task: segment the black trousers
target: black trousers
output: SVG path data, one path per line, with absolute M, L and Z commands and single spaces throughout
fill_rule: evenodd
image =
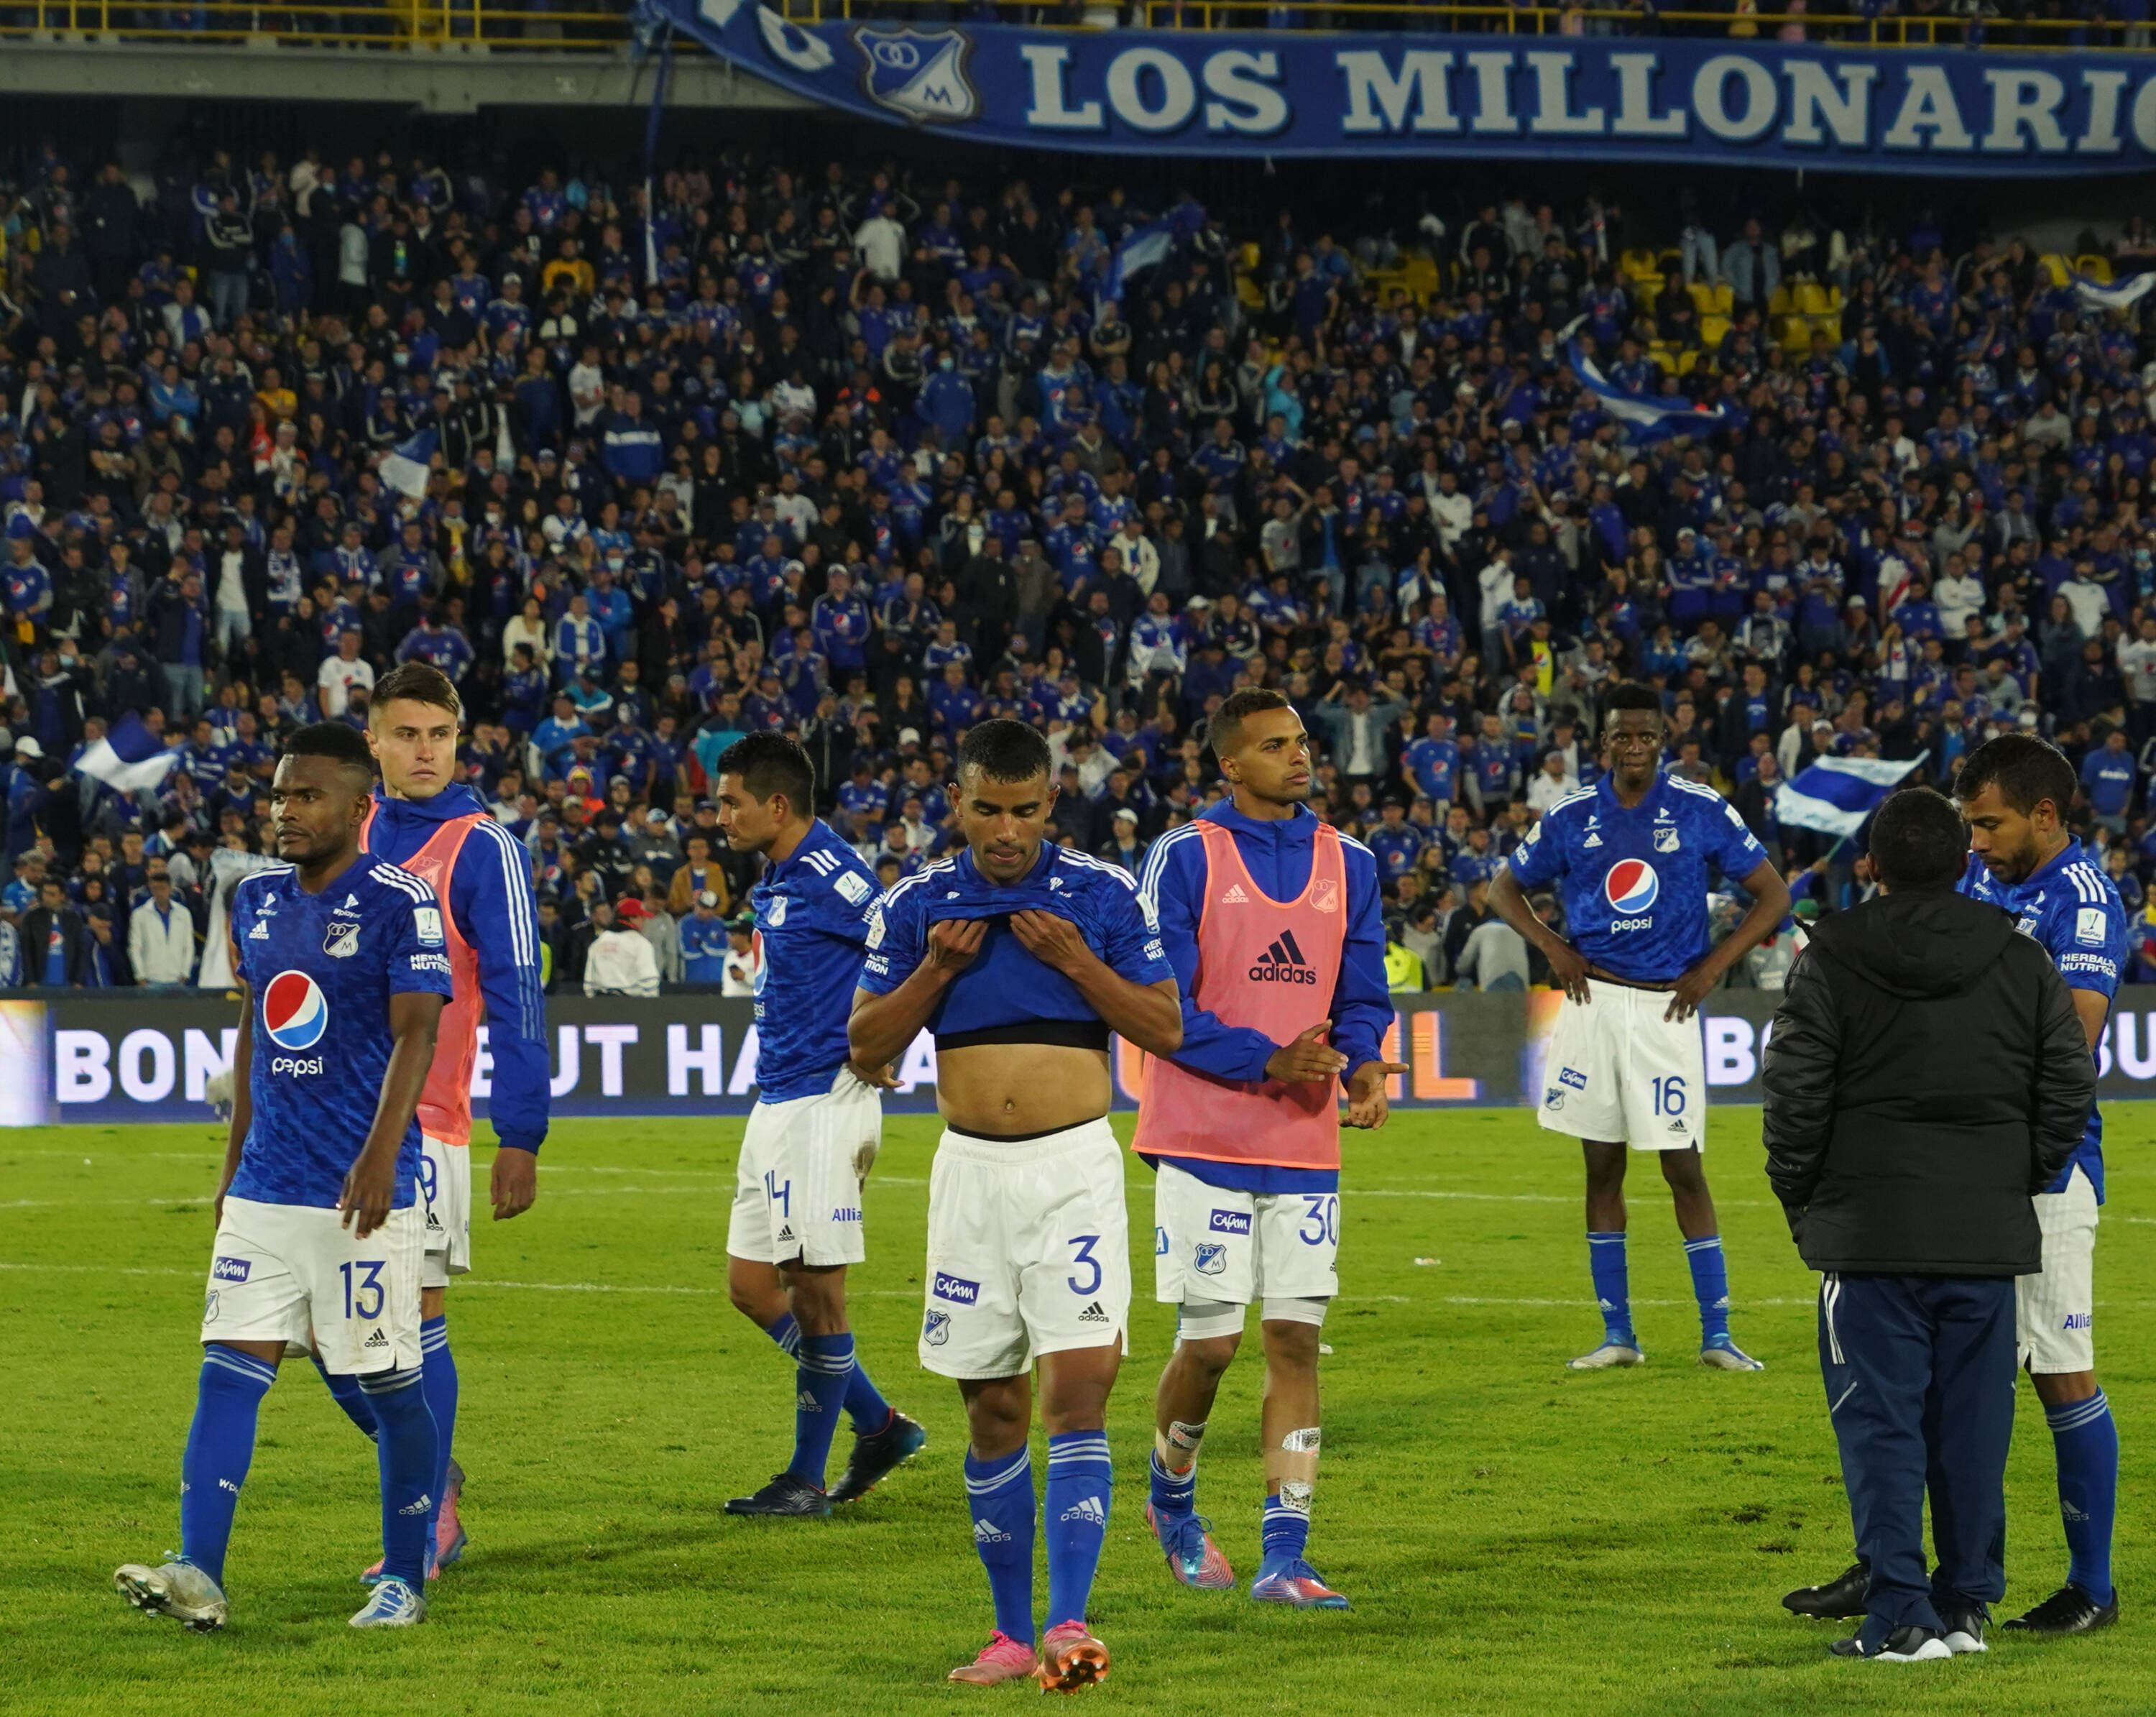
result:
M 2003 1596 L 2005 1514 L 2003 1483 L 2015 1395 L 2015 1295 L 2013 1278 L 1830 1274 L 1823 1279 L 1818 1316 L 1820 1361 L 1860 1555 L 1871 1567 L 1863 1638 L 1874 1644 L 1902 1625 L 1941 1626 L 1934 1601 L 1953 1593 L 1987 1606 Z M 1928 1493 L 1938 1565 L 1928 1579 L 1922 1524 Z

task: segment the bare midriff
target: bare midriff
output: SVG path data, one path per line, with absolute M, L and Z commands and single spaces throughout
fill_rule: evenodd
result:
M 942 1118 L 954 1130 L 983 1136 L 1045 1133 L 1078 1125 L 1106 1113 L 1112 1098 L 1109 1058 L 1105 1051 L 1064 1045 L 980 1044 L 938 1052 L 937 1063 L 938 1106 Z

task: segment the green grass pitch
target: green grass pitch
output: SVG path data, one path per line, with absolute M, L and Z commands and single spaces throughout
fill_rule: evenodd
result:
M 916 1463 L 828 1524 L 731 1521 L 719 1506 L 783 1465 L 791 1432 L 789 1372 L 723 1297 L 724 1235 L 738 1123 L 562 1123 L 547 1149 L 537 1208 L 475 1235 L 477 1272 L 451 1291 L 471 1555 L 437 1584 L 431 1620 L 409 1634 L 352 1633 L 359 1570 L 376 1555 L 372 1456 L 302 1363 L 271 1392 L 231 1555 L 234 1627 L 209 1638 L 129 1612 L 108 1584 L 112 1567 L 177 1546 L 177 1471 L 192 1405 L 217 1140 L 208 1126 L 27 1131 L 1 1141 L 0 1710 L 38 1717 L 281 1717 L 284 1713 L 943 1713 L 1024 1704 L 1031 1688 L 956 1689 L 942 1678 L 987 1637 L 989 1609 L 966 1524 L 957 1391 L 915 1368 L 931 1118 L 895 1118 L 868 1194 L 870 1263 L 855 1275 L 855 1324 L 875 1379 L 932 1437 Z M 1355 1604 L 1347 1614 L 1281 1614 L 1172 1583 L 1141 1524 L 1152 1394 L 1173 1324 L 1150 1298 L 1150 1177 L 1133 1161 L 1128 1179 L 1139 1303 L 1111 1426 L 1119 1487 L 1093 1614 L 1115 1665 L 1095 1704 L 1138 1712 L 1482 1713 L 2128 1712 L 2156 1706 L 2155 1562 L 2148 1543 L 2156 1270 L 2146 1238 L 2156 1202 L 2139 1171 L 2156 1108 L 2124 1103 L 2110 1113 L 2112 1185 L 2099 1257 L 2100 1372 L 2123 1424 L 2122 1624 L 2107 1635 L 2050 1644 L 1999 1639 L 1987 1657 L 1902 1668 L 1829 1661 L 1835 1627 L 1785 1617 L 1779 1595 L 1845 1565 L 1851 1535 L 1815 1359 L 1812 1281 L 1792 1252 L 1763 1177 L 1756 1110 L 1717 1110 L 1707 1159 L 1730 1251 L 1738 1337 L 1771 1367 L 1759 1376 L 1702 1371 L 1683 1256 L 1654 1164 L 1635 1162 L 1632 1270 L 1645 1370 L 1574 1377 L 1561 1362 L 1593 1344 L 1575 1150 L 1521 1111 L 1402 1113 L 1377 1138 L 1351 1136 L 1312 1560 Z M 1255 1360 L 1229 1374 L 1202 1465 L 1200 1500 L 1245 1586 L 1258 1558 Z M 2010 1473 L 2010 1611 L 2051 1591 L 2064 1570 L 2048 1433 L 2025 1384 Z

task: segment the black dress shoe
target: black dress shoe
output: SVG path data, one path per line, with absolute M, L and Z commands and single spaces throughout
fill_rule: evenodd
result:
M 2118 1618 L 2119 1606 L 2116 1592 L 2111 1603 L 2100 1606 L 2085 1590 L 2069 1583 L 2035 1607 L 2003 1623 L 2005 1629 L 2051 1635 L 2062 1635 L 2087 1632 L 2112 1625 Z
M 1860 1560 L 1833 1581 L 1799 1589 L 1786 1595 L 1782 1601 L 1784 1607 L 1794 1614 L 1820 1619 L 1838 1619 L 1856 1617 L 1866 1614 L 1866 1594 L 1869 1576 L 1868 1564 Z

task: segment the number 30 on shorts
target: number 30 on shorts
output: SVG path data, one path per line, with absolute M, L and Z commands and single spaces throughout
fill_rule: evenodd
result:
M 1298 1236 L 1306 1245 L 1337 1244 L 1337 1219 L 1338 1199 L 1337 1195 L 1306 1194 L 1301 1195 L 1306 1207 L 1306 1215 L 1298 1227 Z

